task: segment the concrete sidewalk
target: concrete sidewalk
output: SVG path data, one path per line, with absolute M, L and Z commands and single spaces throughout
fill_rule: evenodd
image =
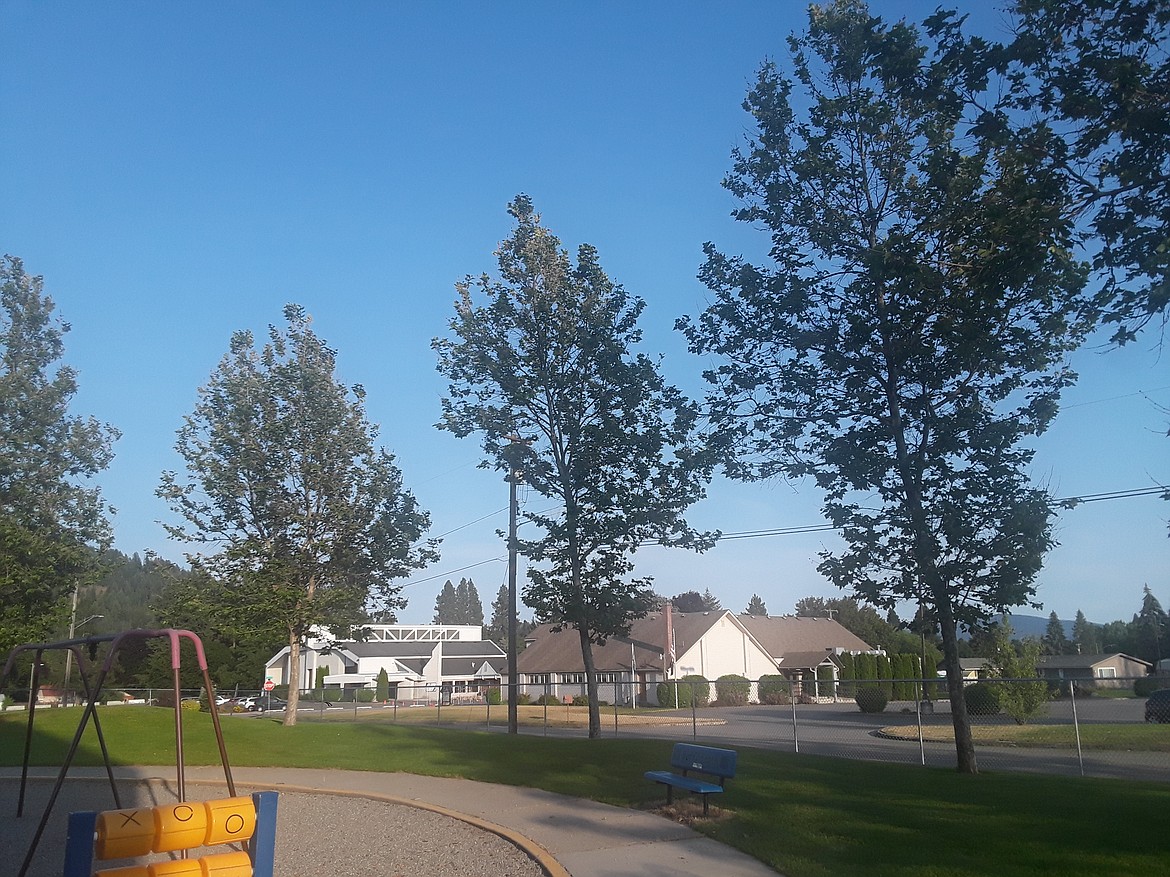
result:
M 551 877 L 710 877 L 774 877 L 777 873 L 757 860 L 660 816 L 527 788 L 407 774 L 303 769 L 234 767 L 231 775 L 238 786 L 353 795 L 432 809 L 501 835 L 527 851 Z M 115 772 L 119 778 L 175 780 L 175 766 L 159 767 L 118 767 Z M 223 784 L 224 778 L 222 767 L 186 767 L 187 782 Z M 104 776 L 104 770 L 75 768 L 69 776 Z M 4 770 L 7 783 L 13 772 Z M 45 768 L 36 771 L 44 777 Z

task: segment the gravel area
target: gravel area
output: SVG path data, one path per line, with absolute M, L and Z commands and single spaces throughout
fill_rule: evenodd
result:
M 279 800 L 275 874 L 279 877 L 446 877 L 469 874 L 489 874 L 498 877 L 542 877 L 544 872 L 527 854 L 503 838 L 454 818 L 418 808 L 357 797 L 282 792 Z M 106 781 L 67 779 L 27 877 L 61 877 L 67 814 L 72 811 L 114 809 L 112 795 Z M 15 818 L 19 779 L 0 780 L 0 873 L 17 874 L 52 788 L 50 781 L 29 781 L 23 818 Z M 123 807 L 148 807 L 177 800 L 169 784 L 158 782 L 120 782 L 119 786 Z M 188 784 L 188 798 L 193 801 L 227 796 L 225 788 Z M 238 794 L 249 794 L 253 789 L 237 785 Z M 103 868 L 128 863 L 102 863 Z M 230 847 L 206 848 L 224 852 Z

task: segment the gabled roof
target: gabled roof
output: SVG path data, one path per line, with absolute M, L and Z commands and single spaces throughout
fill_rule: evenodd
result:
M 1100 654 L 1076 655 L 1049 655 L 1041 656 L 1038 661 L 1039 666 L 1062 669 L 1091 668 L 1116 658 L 1120 658 L 1149 668 L 1153 667 L 1149 662 L 1121 653 L 1104 653 Z
M 813 669 L 823 664 L 832 663 L 832 653 L 826 649 L 820 651 L 798 652 L 787 652 L 779 660 L 780 670 L 801 669 Z
M 794 653 L 825 652 L 830 649 L 851 652 L 871 652 L 873 648 L 834 619 L 815 617 L 787 616 L 762 616 L 742 614 L 735 617 L 757 640 L 772 657 L 777 660 Z M 791 664 L 786 659 L 782 666 Z
M 335 645 L 334 650 L 348 652 L 357 657 L 418 658 L 430 659 L 439 643 L 432 641 L 410 641 L 406 642 L 392 641 L 365 641 L 361 642 L 348 641 Z
M 505 656 L 505 652 L 495 642 L 488 640 L 482 641 L 443 641 L 442 650 L 444 657 L 480 657 L 497 658 Z

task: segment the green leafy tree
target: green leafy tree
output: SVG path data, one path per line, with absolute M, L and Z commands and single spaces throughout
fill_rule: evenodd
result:
M 362 387 L 345 388 L 335 377 L 335 353 L 311 330 L 310 319 L 299 306 L 285 307 L 286 329 L 270 327 L 268 343 L 258 350 L 250 332 L 239 331 L 179 432 L 176 448 L 186 464 L 186 476 L 166 471 L 158 492 L 186 523 L 167 527 L 172 536 L 212 549 L 213 553 L 189 556 L 195 570 L 206 575 L 207 587 L 187 590 L 185 602 L 202 614 L 222 618 L 225 632 L 242 636 L 281 631 L 290 649 L 290 688 L 284 724 L 295 725 L 303 641 L 315 627 L 341 631 L 367 620 L 369 612 L 390 613 L 404 604 L 393 581 L 437 557 L 433 544 L 419 541 L 430 522 L 404 484 L 391 454 L 374 446 L 377 429 L 366 420 Z
M 499 280 L 469 277 L 459 284 L 451 337 L 434 340 L 440 371 L 451 383 L 439 426 L 461 437 L 480 433 L 487 464 L 503 470 L 521 470 L 529 489 L 557 501 L 556 511 L 529 513 L 528 519 L 543 535 L 520 542 L 518 549 L 529 561 L 523 600 L 541 619 L 577 629 L 587 676 L 591 738 L 601 735 L 592 644 L 622 633 L 651 607 L 650 579 L 630 579 L 633 552 L 647 539 L 673 545 L 700 545 L 682 515 L 702 495 L 709 470 L 695 440 L 697 408 L 663 380 L 653 359 L 633 351 L 642 338 L 637 324 L 645 304 L 608 279 L 592 246 L 580 246 L 575 265 L 554 235 L 542 226 L 529 198 L 521 194 L 509 206 L 516 230 L 498 249 Z
M 1048 685 L 1040 676 L 1038 667 L 1043 648 L 1039 641 L 1033 638 L 1027 638 L 1017 643 L 1012 640 L 1013 629 L 1005 617 L 995 628 L 995 645 L 994 654 L 985 666 L 989 677 L 1004 680 L 995 684 L 1000 710 L 1008 715 L 1018 724 L 1022 724 L 1046 710 L 1048 699 Z
M 922 602 L 939 624 L 946 660 L 958 769 L 975 774 L 977 766 L 958 663 L 958 626 L 1032 600 L 1036 573 L 1051 542 L 1051 497 L 1028 482 L 1028 438 L 1043 431 L 1054 415 L 1060 390 L 1072 380 L 1063 358 L 1081 340 L 1084 272 L 1071 258 L 1064 185 L 1023 139 L 986 134 L 965 115 L 972 90 L 991 101 L 995 96 L 948 57 L 930 57 L 910 25 L 886 25 L 856 0 L 811 8 L 808 32 L 791 39 L 794 82 L 766 63 L 745 103 L 759 131 L 746 149 L 737 150 L 726 186 L 744 201 L 736 216 L 770 231 L 772 265 L 755 265 L 707 246 L 701 275 L 715 297 L 701 317 L 679 321 L 695 352 L 720 362 L 707 374 L 714 421 L 737 452 L 727 472 L 741 479 L 811 476 L 825 493 L 824 513 L 842 531 L 845 549 L 822 554 L 821 573 L 876 607 L 907 599 Z
M 1041 641 L 1043 653 L 1049 655 L 1061 655 L 1069 652 L 1069 644 L 1064 629 L 1064 625 L 1054 610 L 1050 615 L 1047 623 L 1045 633 Z
M 1165 322 L 1170 296 L 1170 126 L 1165 122 L 1170 109 L 1170 6 L 1163 0 L 1079 0 L 1075 5 L 1059 0 L 1015 0 L 1007 5 L 1015 20 L 1015 39 L 1002 51 L 966 53 L 967 61 L 996 62 L 1007 74 L 1014 105 L 1029 121 L 1038 115 L 1049 140 L 1047 150 L 1052 166 L 1063 175 L 1075 195 L 1066 206 L 1079 221 L 1084 245 L 1092 260 L 1098 299 L 1104 321 L 1115 326 L 1114 343 L 1122 344 L 1135 339 L 1137 330 L 1154 320 Z
M 765 602 L 759 595 L 753 593 L 745 609 L 746 614 L 758 616 L 767 616 L 768 614 Z
M 44 291 L 43 278 L 27 274 L 19 258 L 4 256 L 0 261 L 0 655 L 23 642 L 45 641 L 66 627 L 72 589 L 93 580 L 100 572 L 98 550 L 108 544 L 111 534 L 107 517 L 111 512 L 90 480 L 109 465 L 118 431 L 92 418 L 69 414 L 69 406 L 78 388 L 77 372 L 61 362 L 68 325 L 55 316 L 55 304 Z

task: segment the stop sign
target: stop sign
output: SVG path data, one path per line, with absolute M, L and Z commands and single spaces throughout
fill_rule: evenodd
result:
M 272 691 L 275 686 L 274 682 L 270 679 L 267 679 L 262 687 L 266 691 Z

